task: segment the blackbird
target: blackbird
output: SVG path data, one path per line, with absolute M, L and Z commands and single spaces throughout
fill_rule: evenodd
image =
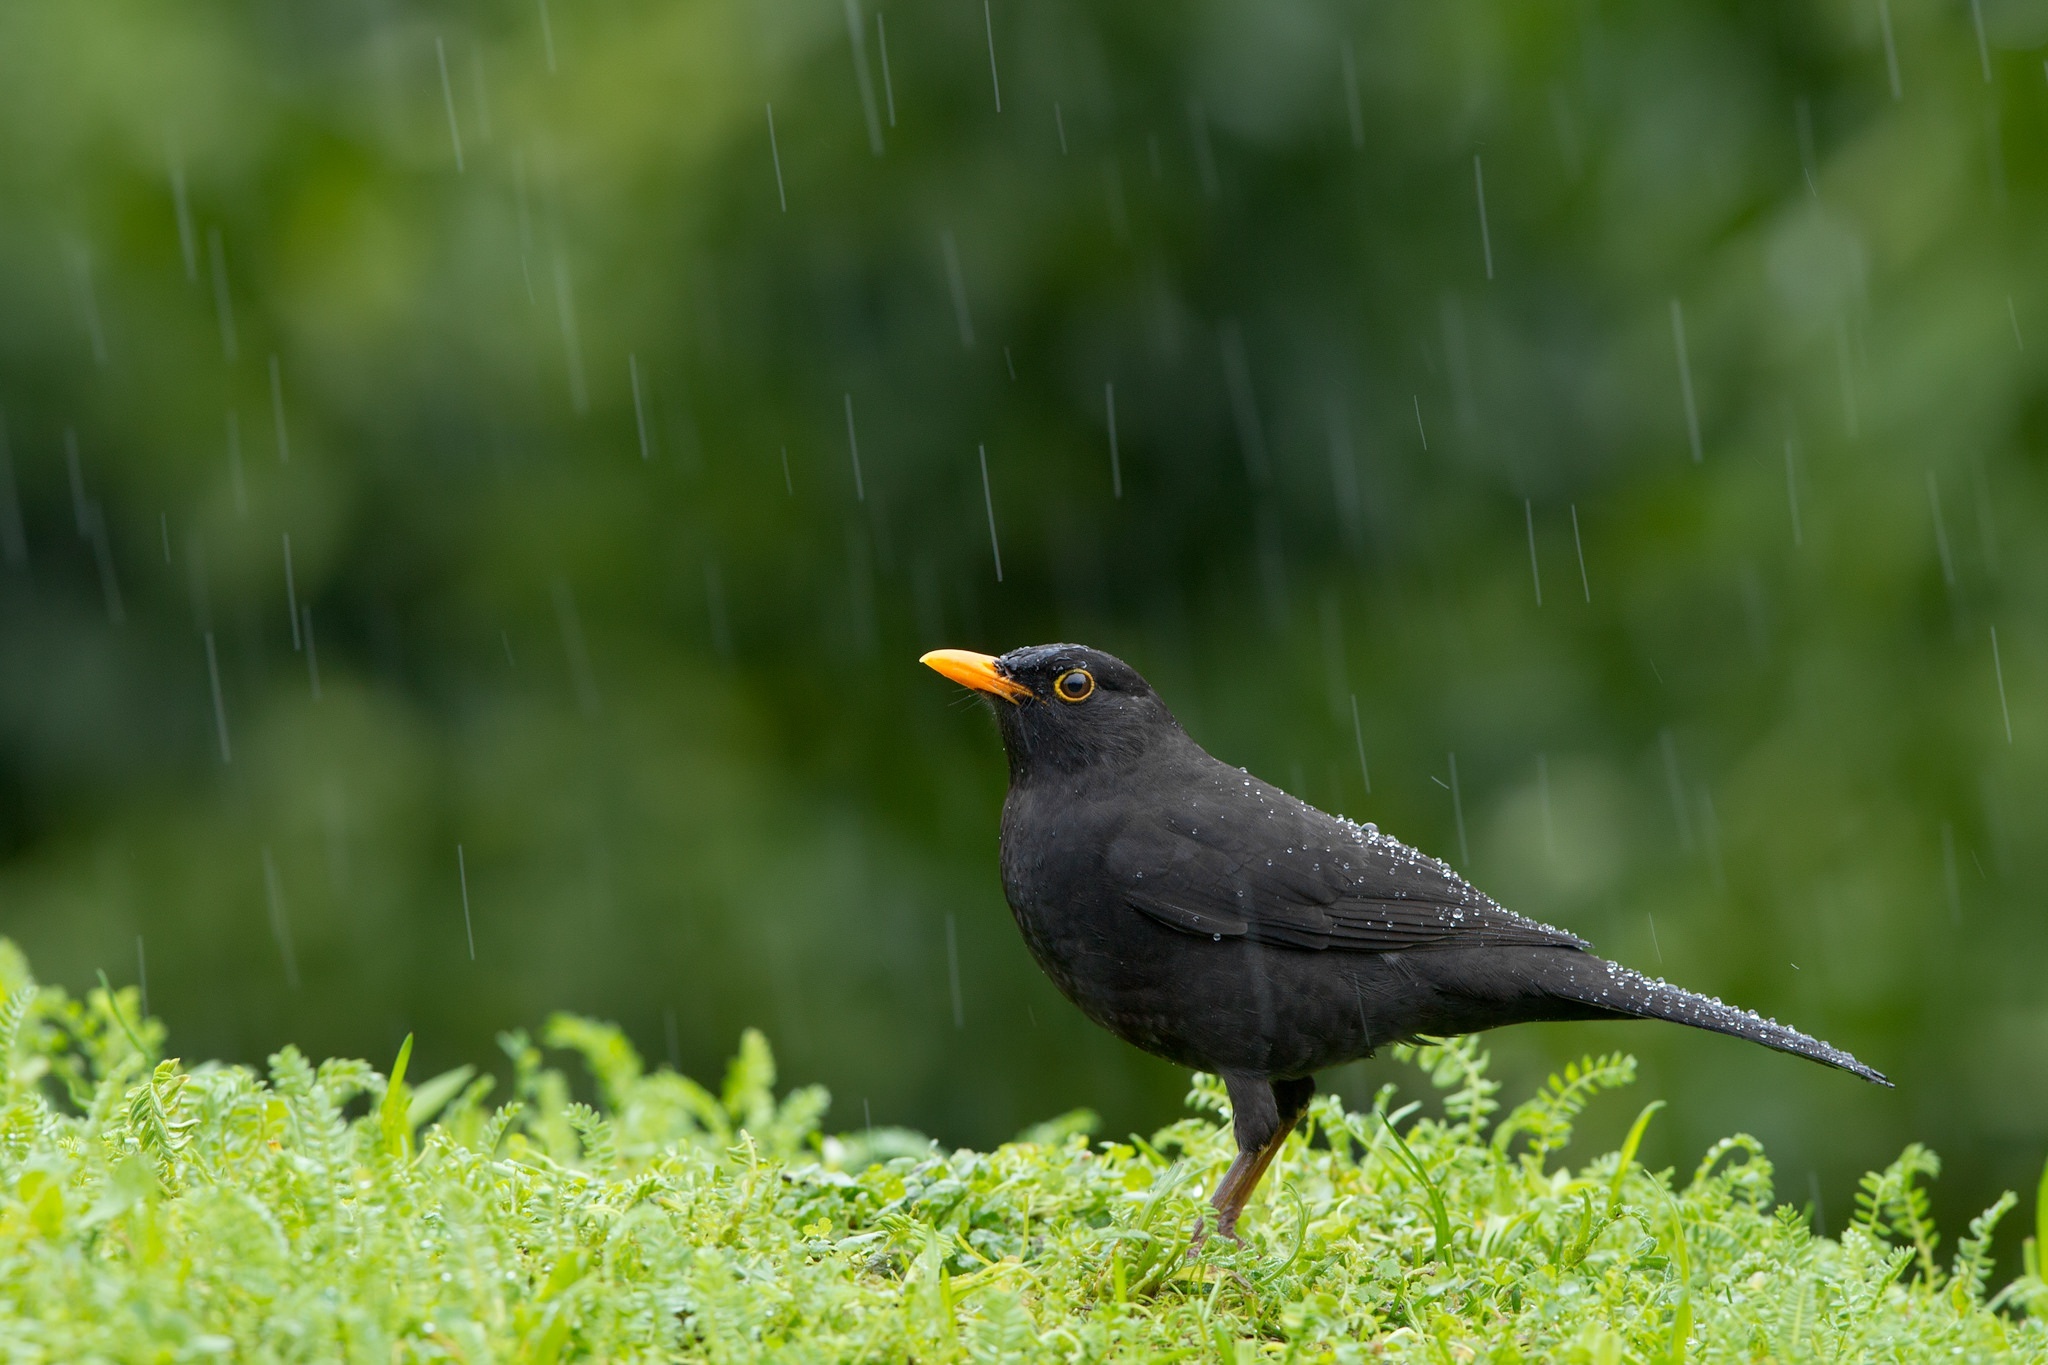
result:
M 954 649 L 926 653 L 920 661 L 988 698 L 1000 726 L 1011 780 L 1001 819 L 1000 866 L 1006 897 L 1033 957 L 1066 997 L 1097 1023 L 1150 1054 L 1220 1075 L 1229 1091 L 1238 1153 L 1212 1198 L 1220 1233 L 1234 1238 L 1240 1211 L 1314 1093 L 1313 1073 L 1397 1042 L 1532 1021 L 1657 1018 L 1734 1036 L 1891 1084 L 1849 1054 L 1783 1025 L 1601 959 L 1577 936 L 1507 911 L 1440 862 L 1366 824 L 1327 814 L 1211 756 L 1186 733 L 1145 679 L 1118 658 L 1077 644 L 1047 644 L 992 657 Z

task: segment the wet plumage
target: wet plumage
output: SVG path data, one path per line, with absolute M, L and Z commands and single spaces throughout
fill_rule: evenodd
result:
M 1207 754 L 1181 727 L 1143 678 L 1112 655 L 1064 643 L 1020 649 L 997 658 L 940 650 L 925 662 L 991 698 L 1011 770 L 1001 827 L 1001 870 L 1006 896 L 1031 953 L 1064 994 L 1097 1023 L 1149 1053 L 1222 1075 L 1232 1096 L 1240 1154 L 1214 1199 L 1225 1234 L 1313 1091 L 1312 1073 L 1416 1036 L 1443 1036 L 1538 1020 L 1657 1018 L 1740 1037 L 1885 1083 L 1883 1077 L 1848 1054 L 1795 1030 L 1602 960 L 1578 937 L 1503 909 L 1442 863 L 1375 829 L 1321 811 Z

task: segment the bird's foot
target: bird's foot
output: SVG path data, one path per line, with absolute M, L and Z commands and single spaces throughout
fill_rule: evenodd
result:
M 1185 1259 L 1191 1261 L 1196 1260 L 1210 1236 L 1206 1214 L 1198 1219 Z M 1241 1247 L 1244 1243 L 1236 1230 L 1236 1218 L 1232 1216 L 1219 1217 L 1218 1234 Z

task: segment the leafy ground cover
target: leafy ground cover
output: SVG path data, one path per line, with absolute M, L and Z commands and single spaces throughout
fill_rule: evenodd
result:
M 1629 1057 L 1586 1058 L 1502 1116 L 1480 1047 L 1469 1039 L 1404 1052 L 1442 1099 L 1431 1117 L 1389 1084 L 1365 1112 L 1322 1096 L 1269 1179 L 1241 1246 L 1210 1240 L 1192 1261 L 1185 1254 L 1203 1195 L 1231 1154 L 1222 1087 L 1197 1075 L 1188 1117 L 1145 1140 L 1091 1142 L 1086 1113 L 1052 1121 L 991 1152 L 947 1151 L 901 1130 L 824 1136 L 822 1090 L 777 1093 L 768 1044 L 749 1032 L 718 1093 L 665 1069 L 650 1071 L 617 1029 L 558 1014 L 539 1044 L 581 1056 L 602 1103 L 586 1106 L 532 1038 L 506 1035 L 515 1093 L 491 1106 L 492 1079 L 467 1067 L 419 1082 L 407 1077 L 406 1045 L 386 1076 L 361 1060 L 311 1061 L 287 1046 L 256 1070 L 162 1059 L 163 1027 L 140 1016 L 134 991 L 37 989 L 17 951 L 0 941 L 0 1357 L 12 1360 L 1061 1360 L 1784 1361 L 2048 1360 L 2048 1179 L 2043 1179 L 2022 1277 L 1992 1291 L 1989 1241 L 2013 1194 L 1986 1210 L 1951 1256 L 1936 1244 L 1925 1186 L 1939 1162 L 1918 1146 L 1864 1181 L 1855 1218 L 1838 1239 L 1814 1235 L 1803 1212 L 1776 1203 L 1766 1154 L 1740 1134 L 1713 1146 L 1690 1173 L 1646 1171 L 1633 1156 L 1659 1105 L 1646 1105 L 1621 1148 L 1573 1167 L 1559 1158 L 1586 1103 L 1633 1079 Z

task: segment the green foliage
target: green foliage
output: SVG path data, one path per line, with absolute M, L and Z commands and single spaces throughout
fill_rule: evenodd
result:
M 0 1115 L 0 1341 L 19 1359 L 194 1359 L 259 1349 L 275 1360 L 1167 1360 L 1451 1361 L 2048 1360 L 2038 1266 L 1986 1304 L 1992 1234 L 2012 1195 L 1976 1219 L 1945 1281 L 1935 1270 L 1924 1180 L 1936 1165 L 1919 1147 L 1867 1181 L 1858 1217 L 1837 1241 L 1814 1235 L 1796 1211 L 1772 1205 L 1769 1163 L 1751 1138 L 1717 1143 L 1685 1186 L 1632 1162 L 1651 1105 L 1619 1153 L 1548 1170 L 1589 1099 L 1632 1078 L 1629 1058 L 1586 1059 L 1486 1131 L 1487 1054 L 1468 1040 L 1405 1053 L 1456 1100 L 1443 1119 L 1419 1118 L 1386 1087 L 1366 1114 L 1324 1095 L 1281 1154 L 1236 1246 L 1212 1240 L 1194 1261 L 1184 1255 L 1204 1194 L 1232 1155 L 1221 1085 L 1197 1075 L 1194 1115 L 1143 1141 L 1089 1143 L 1093 1115 L 1072 1113 L 986 1153 L 923 1144 L 877 1161 L 873 1136 L 820 1134 L 821 1092 L 774 1093 L 775 1059 L 759 1033 L 746 1035 L 717 1097 L 663 1067 L 649 1073 L 611 1025 L 558 1015 L 543 1036 L 585 1063 L 602 1104 L 570 1101 L 571 1081 L 521 1035 L 507 1037 L 519 1098 L 486 1114 L 488 1082 L 464 1068 L 408 1088 L 409 1039 L 387 1077 L 354 1060 L 313 1065 L 289 1046 L 273 1056 L 268 1079 L 243 1066 L 144 1064 L 132 1051 L 96 1050 L 59 991 L 36 992 L 24 972 L 9 980 L 0 1021 L 20 1037 Z

